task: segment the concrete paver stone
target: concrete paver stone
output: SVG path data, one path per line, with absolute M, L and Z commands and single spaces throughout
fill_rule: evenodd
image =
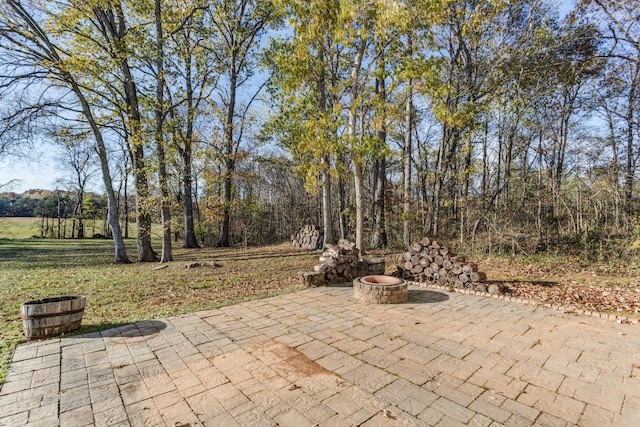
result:
M 25 343 L 15 350 L 9 372 L 0 394 L 0 426 L 212 426 L 294 426 L 543 426 L 640 426 L 640 327 L 587 316 L 565 314 L 532 304 L 409 286 L 409 299 L 405 304 L 371 305 L 355 300 L 350 286 L 316 288 L 251 302 L 164 319 L 146 321 L 88 335 Z

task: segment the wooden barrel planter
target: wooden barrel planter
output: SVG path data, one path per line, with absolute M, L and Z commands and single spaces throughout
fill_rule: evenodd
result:
M 21 313 L 25 340 L 33 340 L 49 338 L 73 331 L 80 328 L 84 312 L 86 300 L 86 296 L 59 296 L 26 302 L 21 305 Z

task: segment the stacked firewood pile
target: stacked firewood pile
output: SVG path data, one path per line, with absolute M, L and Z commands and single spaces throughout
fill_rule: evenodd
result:
M 321 262 L 314 267 L 314 272 L 325 273 L 327 282 L 334 282 L 351 281 L 355 278 L 372 274 L 384 274 L 385 264 L 384 259 L 372 258 L 360 260 L 360 250 L 356 247 L 354 243 L 341 238 L 337 245 L 329 244 L 325 244 L 323 253 L 319 260 Z
M 306 225 L 296 234 L 291 237 L 292 241 L 292 245 L 297 248 L 300 248 L 312 250 L 316 250 L 322 248 L 323 238 L 324 237 L 322 232 L 316 229 L 316 227 L 312 225 Z
M 477 265 L 469 262 L 462 256 L 458 256 L 445 246 L 436 240 L 425 238 L 419 242 L 412 244 L 408 251 L 402 254 L 395 276 L 418 282 L 436 282 L 442 285 L 447 284 L 453 284 L 456 288 L 465 289 L 485 290 L 483 285 L 478 285 L 486 279 L 486 274 L 479 271 Z

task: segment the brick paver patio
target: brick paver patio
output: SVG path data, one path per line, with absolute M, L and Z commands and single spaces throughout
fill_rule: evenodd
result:
M 6 381 L 0 393 L 0 426 L 318 426 L 472 425 L 477 426 L 640 426 L 640 326 L 564 314 L 553 310 L 484 297 L 410 287 L 408 303 L 393 305 L 368 305 L 354 300 L 352 287 L 325 287 L 183 316 L 138 323 L 86 336 L 50 340 L 18 346 Z

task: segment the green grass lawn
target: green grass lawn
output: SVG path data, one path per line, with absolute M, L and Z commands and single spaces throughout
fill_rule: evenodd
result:
M 40 234 L 40 222 L 38 218 L 28 217 L 30 218 L 20 217 L 15 218 L 11 217 L 0 217 L 0 238 L 9 239 L 27 239 Z
M 31 300 L 60 295 L 86 295 L 87 303 L 82 328 L 79 333 L 94 331 L 141 320 L 175 315 L 288 292 L 301 288 L 297 276 L 298 271 L 310 269 L 317 261 L 318 254 L 294 250 L 289 244 L 266 247 L 241 247 L 221 249 L 209 248 L 196 250 L 174 249 L 175 260 L 164 269 L 154 270 L 158 263 L 113 264 L 113 246 L 110 240 L 0 239 L 0 385 L 4 380 L 12 351 L 22 339 L 22 326 L 19 309 L 21 303 Z M 216 262 L 218 267 L 205 266 L 187 269 L 185 265 L 193 261 Z M 127 247 L 129 258 L 136 260 L 135 240 L 128 240 Z

